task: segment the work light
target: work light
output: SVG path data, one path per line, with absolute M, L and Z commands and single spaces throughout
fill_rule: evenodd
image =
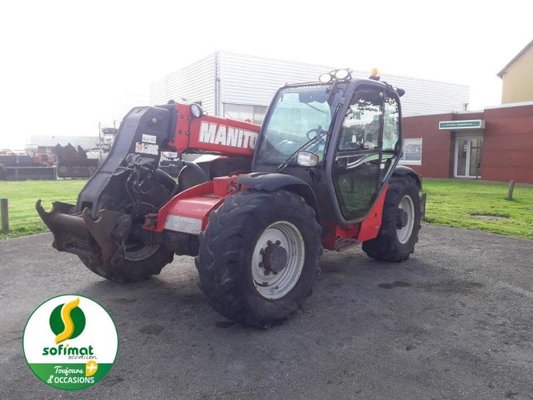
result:
M 203 111 L 200 105 L 196 103 L 194 103 L 190 105 L 190 109 L 192 114 L 195 118 L 199 118 L 199 117 L 203 116 Z
M 319 76 L 319 81 L 322 83 L 329 83 L 331 80 L 332 82 L 333 76 L 329 73 L 324 73 Z

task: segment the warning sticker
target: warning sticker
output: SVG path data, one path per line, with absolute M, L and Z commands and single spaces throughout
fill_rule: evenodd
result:
M 147 143 L 156 144 L 157 140 L 157 137 L 154 135 L 142 134 L 142 142 Z
M 158 155 L 159 153 L 159 149 L 158 145 L 154 144 L 150 144 L 138 142 L 136 142 L 135 148 L 135 152 L 138 153 L 145 154 Z

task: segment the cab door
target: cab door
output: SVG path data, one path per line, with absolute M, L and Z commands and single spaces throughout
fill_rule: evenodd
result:
M 333 185 L 341 213 L 344 219 L 352 222 L 363 219 L 367 215 L 389 174 L 396 163 L 400 149 L 399 142 L 399 104 L 392 98 L 387 98 L 383 85 L 375 86 L 370 84 L 356 88 L 345 111 L 336 146 L 335 160 L 333 166 Z M 387 132 L 384 139 L 384 126 Z

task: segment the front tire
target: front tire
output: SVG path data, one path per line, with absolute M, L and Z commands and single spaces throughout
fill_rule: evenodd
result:
M 314 210 L 297 194 L 283 190 L 279 190 L 272 193 L 247 191 L 240 192 L 228 198 L 220 208 L 210 216 L 208 226 L 200 238 L 200 246 L 196 264 L 200 279 L 200 287 L 211 305 L 221 314 L 233 321 L 263 328 L 280 323 L 299 308 L 300 304 L 309 296 L 318 271 L 318 259 L 322 250 L 320 238 L 321 227 L 317 222 Z
M 421 217 L 419 187 L 413 178 L 406 176 L 399 178 L 392 178 L 390 182 L 384 205 L 382 221 L 378 236 L 374 239 L 367 241 L 363 243 L 363 250 L 371 257 L 380 260 L 392 262 L 402 262 L 407 260 L 414 251 L 415 245 L 418 241 L 418 234 L 421 227 Z
M 93 259 L 81 256 L 79 258 L 89 270 L 107 279 L 118 283 L 135 282 L 143 281 L 148 279 L 153 275 L 159 274 L 163 267 L 173 261 L 173 253 L 162 246 L 153 248 L 145 246 L 136 250 L 127 252 L 125 258 L 113 264 L 104 264 L 96 257 Z

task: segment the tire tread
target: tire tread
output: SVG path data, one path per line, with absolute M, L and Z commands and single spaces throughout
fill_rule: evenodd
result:
M 363 243 L 363 249 L 369 257 L 383 261 L 396 262 L 402 262 L 407 260 L 414 251 L 415 246 L 418 241 L 418 233 L 421 228 L 420 205 L 418 197 L 413 199 L 415 207 L 415 218 L 412 235 L 410 239 L 405 245 L 400 243 L 397 238 L 396 227 L 396 217 L 399 203 L 402 197 L 406 194 L 410 194 L 419 193 L 419 188 L 415 180 L 408 176 L 403 177 L 393 177 L 390 182 L 388 192 L 386 196 L 383 212 L 382 222 L 378 236 L 374 239 L 367 241 Z
M 257 233 L 257 228 L 269 210 L 278 207 L 292 208 L 304 213 L 317 240 L 318 254 L 321 253 L 320 235 L 322 227 L 317 223 L 314 210 L 308 205 L 302 197 L 294 193 L 283 190 L 273 192 L 243 191 L 227 198 L 220 208 L 210 215 L 207 228 L 200 236 L 200 245 L 199 254 L 195 260 L 200 279 L 200 288 L 213 308 L 221 314 L 233 321 L 257 327 L 265 328 L 280 322 L 297 309 L 298 304 L 288 309 L 280 309 L 278 315 L 265 317 L 257 314 L 257 310 L 252 309 L 246 300 L 242 288 L 241 281 L 246 261 L 246 249 L 254 248 L 255 244 L 252 239 Z M 315 276 L 318 271 L 318 261 L 313 264 Z

